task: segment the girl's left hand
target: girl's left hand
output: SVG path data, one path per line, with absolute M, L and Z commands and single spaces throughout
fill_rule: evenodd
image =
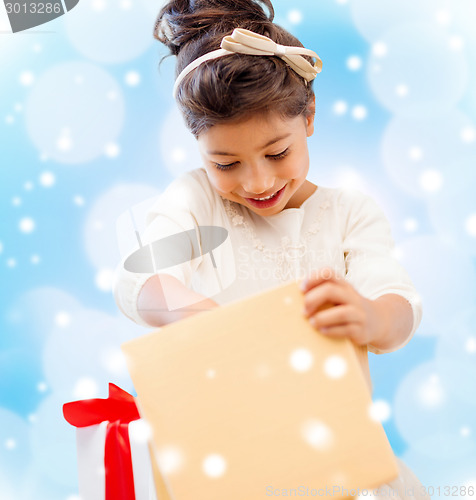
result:
M 348 337 L 358 345 L 365 345 L 370 343 L 377 335 L 379 328 L 379 321 L 376 308 L 371 300 L 367 299 L 357 292 L 354 287 L 330 268 L 322 268 L 312 274 L 300 284 L 304 295 L 304 315 L 309 318 L 310 323 L 323 334 L 333 337 Z

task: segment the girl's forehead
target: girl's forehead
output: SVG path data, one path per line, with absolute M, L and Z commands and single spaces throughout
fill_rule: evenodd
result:
M 204 132 L 198 137 L 199 142 L 209 145 L 217 142 L 234 143 L 241 143 L 245 141 L 252 144 L 259 143 L 266 145 L 266 142 L 277 137 L 282 137 L 297 134 L 300 129 L 298 125 L 300 122 L 304 123 L 303 117 L 299 116 L 291 118 L 284 118 L 278 115 L 271 115 L 256 115 L 246 119 L 235 122 L 224 123 L 214 125 Z

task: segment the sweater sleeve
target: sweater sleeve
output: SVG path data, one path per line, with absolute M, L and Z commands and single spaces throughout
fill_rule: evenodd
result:
M 149 326 L 139 314 L 137 302 L 141 291 L 147 280 L 156 274 L 166 274 L 176 277 L 186 288 L 192 288 L 192 277 L 202 259 L 200 245 L 195 242 L 200 240 L 195 237 L 202 211 L 208 208 L 197 176 L 187 174 L 172 183 L 157 199 L 146 215 L 145 230 L 139 236 L 141 245 L 122 258 L 115 271 L 113 290 L 115 301 L 121 311 L 130 319 L 143 326 Z M 139 257 L 131 262 L 131 257 L 136 251 Z M 164 295 L 167 300 L 167 292 L 164 288 Z M 171 310 L 181 306 L 176 304 Z
M 413 325 L 410 333 L 403 343 L 391 349 L 381 350 L 369 344 L 367 349 L 376 354 L 392 352 L 406 345 L 413 336 L 421 321 L 422 313 L 422 307 L 421 300 L 408 274 L 395 256 L 395 246 L 388 220 L 382 210 L 372 198 L 357 191 L 347 192 L 349 205 L 345 213 L 345 231 L 343 237 L 343 244 L 346 273 L 345 279 L 353 285 L 356 290 L 368 299 L 374 300 L 385 294 L 397 294 L 403 297 L 410 303 L 413 313 Z

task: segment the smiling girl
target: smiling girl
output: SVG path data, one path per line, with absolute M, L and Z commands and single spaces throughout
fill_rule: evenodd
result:
M 187 259 L 178 265 L 157 267 L 156 272 L 136 273 L 119 266 L 114 287 L 115 298 L 123 313 L 140 325 L 157 327 L 296 279 L 300 279 L 306 308 L 303 312 L 321 333 L 334 337 L 347 337 L 352 340 L 369 383 L 367 351 L 377 353 L 390 352 L 402 347 L 411 339 L 421 320 L 421 303 L 408 275 L 393 255 L 394 244 L 388 222 L 382 211 L 370 197 L 357 191 L 315 185 L 307 179 L 310 163 L 307 140 L 314 132 L 315 100 L 313 81 L 323 66 L 316 53 L 304 47 L 294 36 L 272 22 L 274 13 L 270 0 L 172 0 L 163 7 L 157 19 L 154 35 L 177 56 L 177 74 L 174 95 L 188 127 L 198 142 L 202 165 L 177 178 L 155 202 L 147 217 L 147 228 L 141 239 L 144 245 L 179 233 L 198 234 L 198 250 L 191 237 L 186 250 Z M 391 498 L 419 498 L 424 496 L 421 485 L 404 463 L 399 461 L 401 476 L 389 485 Z M 212 259 L 202 249 L 206 246 L 199 229 L 206 226 L 226 228 L 229 244 L 216 249 Z

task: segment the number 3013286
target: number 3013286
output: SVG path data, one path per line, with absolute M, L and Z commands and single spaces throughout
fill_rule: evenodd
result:
M 6 3 L 5 6 L 7 14 L 49 14 L 53 13 L 57 14 L 61 14 L 63 11 L 62 7 L 60 3 L 44 3 L 40 2 L 36 3 L 35 2 L 23 3 L 15 2 L 17 3 Z
M 0 32 L 2 34 L 6 34 L 20 32 L 36 26 L 44 24 L 57 18 L 74 8 L 79 2 L 79 0 L 50 0 L 46 2 L 34 1 L 28 1 L 6 2 L 0 2 L 0 27 L 5 28 L 10 27 L 10 30 Z

